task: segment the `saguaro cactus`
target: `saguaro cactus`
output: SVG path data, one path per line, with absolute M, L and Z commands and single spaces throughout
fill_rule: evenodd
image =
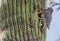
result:
M 4 28 L 10 32 L 7 32 L 6 36 L 5 41 L 11 40 L 12 41 L 45 41 L 46 35 L 46 25 L 44 21 L 43 22 L 44 19 L 44 12 L 44 11 L 40 9 L 43 8 L 44 8 L 45 4 L 44 6 L 45 0 L 6 0 L 6 2 L 3 1 L 5 0 L 2 0 L 2 17 L 4 18 L 5 22 L 5 27 Z M 43 17 L 40 17 L 38 15 L 39 14 Z M 43 20 L 41 19 L 42 18 L 43 18 Z M 40 20 L 39 21 L 39 19 L 40 19 Z

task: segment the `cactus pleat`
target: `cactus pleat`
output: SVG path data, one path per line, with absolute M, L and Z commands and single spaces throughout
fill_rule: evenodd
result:
M 39 9 L 42 8 L 42 2 L 41 4 L 40 0 L 7 0 L 5 4 L 4 0 L 2 2 L 2 15 L 4 18 L 6 26 L 5 29 L 6 27 L 8 31 L 9 31 L 6 36 L 6 41 L 8 41 L 10 39 L 13 41 L 37 41 L 35 40 L 40 41 L 44 41 L 45 37 L 46 32 L 45 34 L 46 29 L 44 28 L 45 29 L 41 34 L 41 31 L 39 27 L 38 27 L 40 23 L 41 25 L 41 22 L 38 22 L 38 13 L 42 12 L 44 12 Z

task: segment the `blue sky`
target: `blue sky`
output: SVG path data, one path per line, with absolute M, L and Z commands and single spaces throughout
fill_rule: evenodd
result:
M 52 16 L 52 20 L 50 26 L 50 30 L 47 29 L 47 32 L 46 41 L 56 41 L 60 36 L 60 9 L 59 11 L 55 10 L 59 7 L 57 6 L 55 6 L 53 7 L 54 11 Z M 60 1 L 58 0 L 54 0 L 54 2 L 58 2 L 59 4 Z M 48 5 L 47 3 L 47 7 L 50 7 Z

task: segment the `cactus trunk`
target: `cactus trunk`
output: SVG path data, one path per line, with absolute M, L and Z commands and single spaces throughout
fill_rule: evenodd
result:
M 2 15 L 4 18 L 6 26 L 5 28 L 9 29 L 8 30 L 7 35 L 6 33 L 6 37 L 4 41 L 12 40 L 13 41 L 45 41 L 46 37 L 46 27 L 45 26 L 46 24 L 43 25 L 43 29 L 44 28 L 42 33 L 41 30 L 38 26 L 41 24 L 42 24 L 42 20 L 40 21 L 38 21 L 38 15 L 40 12 L 44 15 L 43 11 L 44 13 L 44 11 L 40 9 L 42 8 L 46 7 L 45 6 L 44 2 L 45 4 L 45 0 L 40 0 L 42 1 L 38 0 L 6 0 L 6 2 L 4 2 L 4 0 L 2 2 Z

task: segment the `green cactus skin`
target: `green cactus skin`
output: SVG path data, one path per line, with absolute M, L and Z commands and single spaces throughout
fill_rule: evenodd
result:
M 6 0 L 6 2 L 3 1 L 5 0 L 2 0 L 2 14 L 0 14 L 4 17 L 5 23 L 7 27 L 9 32 L 7 33 L 6 37 L 6 41 L 8 41 L 10 39 L 13 41 L 45 41 L 46 37 L 46 25 L 45 27 L 46 24 L 43 25 L 43 31 L 42 33 L 39 27 L 38 27 L 40 23 L 41 25 L 42 21 L 38 22 L 38 13 L 42 12 L 40 13 L 45 14 L 43 12 L 45 11 L 41 10 L 40 9 L 40 8 L 44 8 L 45 7 L 44 2 L 45 4 L 45 0 L 40 0 L 42 1 L 38 0 Z

